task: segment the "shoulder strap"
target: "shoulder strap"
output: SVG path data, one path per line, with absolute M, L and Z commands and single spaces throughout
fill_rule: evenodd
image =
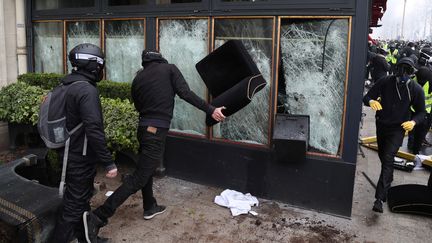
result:
M 69 138 L 66 140 L 64 153 L 63 160 L 62 172 L 61 179 L 59 187 L 59 196 L 62 197 L 63 197 L 64 191 L 65 182 L 65 178 L 66 174 L 68 157 L 70 141 L 70 138 Z

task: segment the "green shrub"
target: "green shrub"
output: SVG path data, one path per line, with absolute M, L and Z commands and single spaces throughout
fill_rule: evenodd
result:
M 26 73 L 28 74 L 23 74 L 18 77 L 18 82 L 23 82 L 29 85 L 41 87 L 41 88 L 46 90 L 50 90 L 60 84 L 61 80 L 65 75 L 61 74 L 49 73 Z M 131 100 L 131 84 L 129 83 L 116 82 L 107 80 L 103 80 L 96 85 L 102 97 L 111 98 L 116 99 L 114 98 L 127 99 Z
M 0 120 L 5 121 L 16 123 L 27 124 L 31 124 L 35 125 L 37 123 L 39 108 L 41 102 L 44 95 L 48 92 L 39 87 L 29 85 L 23 82 L 17 82 L 2 88 L 0 91 Z
M 136 136 L 136 128 L 138 121 L 138 115 L 132 103 L 127 99 L 122 100 L 118 99 L 105 98 L 101 97 L 101 101 L 104 120 L 104 126 L 107 139 L 108 145 L 113 151 L 126 150 L 137 152 L 138 148 L 138 142 Z M 14 123 L 29 124 L 36 125 L 38 118 L 39 106 L 42 99 L 48 91 L 36 86 L 29 85 L 28 82 L 21 81 L 9 85 L 0 89 L 0 120 Z M 104 81 L 102 86 L 106 87 L 110 86 L 114 87 L 118 84 L 112 85 L 113 82 Z M 119 84 L 125 91 L 128 84 Z M 119 91 L 113 88 L 112 92 Z
M 129 150 L 137 153 L 138 149 L 138 141 L 136 135 L 136 129 L 138 122 L 138 114 L 135 110 L 132 103 L 128 100 L 113 99 L 105 98 L 101 98 L 102 109 L 103 113 L 104 121 L 104 127 L 108 145 L 112 151 L 118 151 Z
M 42 89 L 49 90 L 53 89 L 55 87 L 60 84 L 61 80 L 65 75 L 61 74 L 51 73 L 27 73 L 18 76 L 18 80 L 19 82 L 23 82 L 29 85 L 41 87 Z
M 123 100 L 125 99 L 132 100 L 131 97 L 131 84 L 129 83 L 123 83 L 106 80 L 103 80 L 97 84 L 98 89 L 102 97 L 115 99 L 118 98 Z

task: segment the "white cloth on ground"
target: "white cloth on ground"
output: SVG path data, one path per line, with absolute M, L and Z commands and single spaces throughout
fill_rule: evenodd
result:
M 424 170 L 424 168 L 422 166 L 422 162 L 427 159 L 430 160 L 431 158 L 431 156 L 429 156 L 417 154 L 415 157 L 416 167 L 415 165 L 414 170 Z
M 253 196 L 249 193 L 245 194 L 238 192 L 234 190 L 227 189 L 222 192 L 220 196 L 216 196 L 214 200 L 215 203 L 221 206 L 225 207 L 230 208 L 231 212 L 233 216 L 237 216 L 241 214 L 248 214 L 251 209 L 252 206 L 258 206 L 259 204 L 257 198 Z

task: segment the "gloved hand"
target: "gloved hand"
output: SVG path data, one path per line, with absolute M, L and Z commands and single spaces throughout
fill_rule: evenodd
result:
M 408 131 L 412 131 L 416 123 L 417 122 L 410 120 L 412 121 L 407 121 L 401 124 L 401 126 L 402 126 L 404 130 Z
M 369 103 L 370 107 L 375 111 L 380 110 L 382 110 L 382 106 L 381 106 L 380 102 L 379 102 L 375 100 L 370 100 Z

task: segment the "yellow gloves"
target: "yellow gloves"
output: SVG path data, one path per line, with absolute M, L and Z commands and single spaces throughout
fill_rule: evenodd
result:
M 369 103 L 370 107 L 375 111 L 380 110 L 382 110 L 382 106 L 381 105 L 378 101 L 374 100 L 370 100 Z
M 416 121 L 407 121 L 401 124 L 401 126 L 402 126 L 404 130 L 409 131 L 413 130 L 414 127 L 416 123 L 414 122 Z

